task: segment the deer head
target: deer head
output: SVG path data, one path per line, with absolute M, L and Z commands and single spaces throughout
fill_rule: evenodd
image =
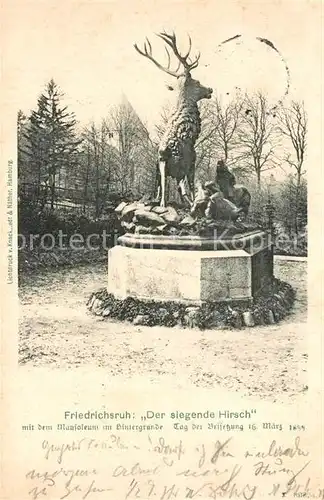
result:
M 164 32 L 156 35 L 164 41 L 166 45 L 165 48 L 168 60 L 167 66 L 162 65 L 153 57 L 151 44 L 147 37 L 144 46 L 144 50 L 140 50 L 136 43 L 134 46 L 138 53 L 152 61 L 159 69 L 173 77 L 177 78 L 179 90 L 187 98 L 196 102 L 205 98 L 210 98 L 213 92 L 211 88 L 204 87 L 199 81 L 195 80 L 191 77 L 191 71 L 199 65 L 200 53 L 196 56 L 194 60 L 191 60 L 190 55 L 192 43 L 190 36 L 189 37 L 189 47 L 185 55 L 182 55 L 178 50 L 176 36 L 174 33 L 171 35 Z M 171 48 L 178 62 L 177 68 L 174 70 L 171 69 L 171 57 L 170 52 L 167 46 Z M 168 86 L 171 91 L 174 87 Z

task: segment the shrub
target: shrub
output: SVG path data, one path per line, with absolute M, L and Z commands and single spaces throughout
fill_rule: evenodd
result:
M 57 243 L 60 232 L 68 237 L 68 238 L 77 233 L 81 235 L 85 238 L 90 235 L 95 234 L 100 238 L 104 230 L 108 233 L 112 235 L 111 243 L 113 243 L 114 233 L 121 233 L 121 229 L 120 224 L 114 212 L 107 214 L 101 219 L 90 218 L 82 214 L 79 214 L 72 211 L 63 213 L 62 212 L 45 208 L 42 210 L 36 205 L 28 201 L 19 203 L 18 212 L 18 231 L 25 236 L 34 235 L 39 235 L 40 238 L 35 239 L 35 245 L 39 244 L 41 237 L 47 234 L 53 235 Z

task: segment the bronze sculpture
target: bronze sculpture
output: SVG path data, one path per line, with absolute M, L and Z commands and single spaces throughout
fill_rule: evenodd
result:
M 161 66 L 153 57 L 151 44 L 147 38 L 142 52 L 135 43 L 134 48 L 143 56 L 149 59 L 160 69 L 170 75 L 177 78 L 178 90 L 177 100 L 175 108 L 169 119 L 164 135 L 159 146 L 159 187 L 158 194 L 160 198 L 160 205 L 165 208 L 166 202 L 166 177 L 171 176 L 177 180 L 178 188 L 181 199 L 185 200 L 191 205 L 194 199 L 194 184 L 196 155 L 194 146 L 201 130 L 201 121 L 197 102 L 202 99 L 210 98 L 212 94 L 212 89 L 202 85 L 191 77 L 191 71 L 198 66 L 200 55 L 199 53 L 194 60 L 190 60 L 191 40 L 189 36 L 189 49 L 185 55 L 180 55 L 175 34 L 170 35 L 164 32 L 158 35 L 172 50 L 178 61 L 177 70 L 171 70 L 171 56 L 167 46 L 168 66 Z
M 159 173 L 158 194 L 158 201 L 151 201 L 144 197 L 139 201 L 128 204 L 122 202 L 116 210 L 122 226 L 127 232 L 150 234 L 180 235 L 186 232 L 192 234 L 209 234 L 218 223 L 223 224 L 229 223 L 233 226 L 238 218 L 245 219 L 248 213 L 251 197 L 247 189 L 243 186 L 236 185 L 235 176 L 228 168 L 224 160 L 218 160 L 215 180 L 195 185 L 195 163 L 196 159 L 195 144 L 201 130 L 201 120 L 197 103 L 202 99 L 210 99 L 212 94 L 212 89 L 203 86 L 191 77 L 191 71 L 198 66 L 200 54 L 190 60 L 191 40 L 189 36 L 189 47 L 185 55 L 180 55 L 175 34 L 170 35 L 164 32 L 157 35 L 165 42 L 168 59 L 168 66 L 163 66 L 153 57 L 151 43 L 147 38 L 143 50 L 134 45 L 138 53 L 152 61 L 158 68 L 177 79 L 178 89 L 176 104 L 168 123 L 158 149 L 158 164 L 157 168 Z M 166 203 L 166 176 L 176 178 L 181 199 L 189 205 L 189 210 L 182 206 L 174 208 Z M 171 48 L 178 61 L 178 65 L 175 70 L 171 70 L 171 56 L 167 47 Z

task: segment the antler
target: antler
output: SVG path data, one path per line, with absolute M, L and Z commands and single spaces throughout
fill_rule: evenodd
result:
M 189 35 L 189 48 L 187 52 L 184 56 L 181 55 L 177 47 L 175 34 L 170 35 L 165 32 L 157 35 L 168 45 L 170 46 L 173 52 L 178 60 L 178 64 L 177 69 L 173 71 L 170 67 L 171 63 L 171 58 L 170 53 L 167 47 L 165 47 L 168 59 L 168 67 L 163 66 L 154 59 L 152 53 L 152 47 L 150 42 L 148 38 L 146 38 L 146 42 L 144 44 L 144 51 L 140 50 L 136 44 L 134 44 L 134 48 L 143 56 L 147 58 L 153 62 L 158 68 L 172 76 L 177 77 L 189 72 L 198 66 L 200 56 L 199 52 L 194 61 L 191 61 L 189 57 L 191 50 L 192 41 Z M 179 71 L 181 64 L 184 69 L 184 73 L 179 73 Z
M 191 51 L 192 43 L 190 35 L 188 35 L 189 41 L 189 48 L 187 52 L 184 56 L 181 55 L 177 47 L 176 36 L 174 32 L 171 36 L 165 32 L 157 35 L 163 40 L 170 46 L 178 60 L 183 66 L 186 72 L 190 72 L 190 71 L 198 66 L 200 57 L 200 53 L 199 52 L 194 61 L 191 61 L 189 57 Z

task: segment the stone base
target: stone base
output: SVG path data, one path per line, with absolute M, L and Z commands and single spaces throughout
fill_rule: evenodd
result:
M 272 249 L 267 233 L 260 232 L 254 235 L 256 244 L 250 239 L 247 243 L 245 238 L 243 248 L 237 249 L 209 250 L 191 250 L 152 248 L 134 248 L 118 245 L 109 250 L 108 275 L 108 287 L 107 291 L 117 298 L 124 299 L 128 296 L 143 300 L 172 301 L 194 304 L 205 302 L 241 301 L 249 301 L 271 280 L 273 271 L 272 266 Z

